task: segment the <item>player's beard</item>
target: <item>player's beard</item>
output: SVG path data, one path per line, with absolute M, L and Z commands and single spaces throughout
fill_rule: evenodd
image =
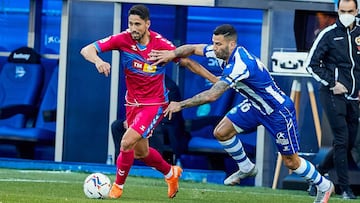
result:
M 222 59 L 226 61 L 228 58 L 230 54 L 229 55 L 228 47 L 225 48 L 227 49 L 221 49 L 217 51 L 214 51 L 217 58 Z
M 134 31 L 132 32 L 131 33 L 132 39 L 138 41 L 139 41 L 144 37 L 145 33 L 142 34 L 138 32 Z

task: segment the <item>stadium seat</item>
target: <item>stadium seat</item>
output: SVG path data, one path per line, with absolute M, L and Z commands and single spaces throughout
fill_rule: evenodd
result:
M 17 128 L 25 127 L 27 118 L 33 116 L 35 112 L 43 82 L 43 68 L 40 63 L 40 55 L 31 48 L 27 47 L 21 47 L 10 54 L 7 63 L 5 63 L 0 73 L 0 125 L 1 127 L 5 126 Z
M 0 143 L 16 144 L 18 152 L 20 158 L 34 159 L 35 153 L 35 148 L 41 146 L 49 146 L 53 147 L 55 142 L 56 115 L 57 95 L 58 69 L 58 67 L 54 68 L 54 69 L 39 108 L 34 125 L 30 127 L 18 128 L 7 126 L 0 126 Z
M 192 151 L 204 152 L 219 153 L 225 153 L 222 146 L 218 142 L 213 135 L 213 130 L 227 112 L 224 112 L 223 116 L 210 116 L 202 118 L 191 120 L 191 128 L 190 130 L 192 137 L 189 143 L 189 150 Z M 255 156 L 256 150 L 256 128 L 253 131 L 236 134 L 241 141 L 246 152 L 250 155 Z M 239 99 L 243 99 L 242 95 L 235 95 L 232 101 L 234 107 L 238 103 Z
M 188 153 L 181 156 L 181 162 L 184 168 L 205 169 L 210 169 L 230 171 L 227 166 L 232 164 L 227 163 L 226 159 L 230 158 L 218 141 L 214 137 L 213 132 L 214 128 L 229 110 L 233 106 L 243 98 L 232 90 L 228 90 L 217 100 L 213 102 L 199 106 L 185 109 L 183 110 L 183 114 L 185 121 L 186 130 L 191 136 L 188 146 Z M 185 72 L 184 93 L 184 98 L 189 98 L 200 92 L 210 88 L 212 84 L 208 81 L 195 74 L 188 72 Z M 238 135 L 243 142 L 244 149 L 251 157 L 255 156 L 256 131 L 245 134 L 243 133 Z M 215 75 L 219 76 L 222 74 L 222 70 L 214 59 L 208 58 L 199 62 Z

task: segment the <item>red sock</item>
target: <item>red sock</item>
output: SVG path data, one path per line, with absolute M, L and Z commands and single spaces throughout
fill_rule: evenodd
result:
M 148 156 L 140 160 L 142 161 L 147 165 L 151 167 L 153 167 L 165 175 L 171 170 L 171 165 L 166 162 L 162 157 L 160 153 L 155 149 L 150 147 Z
M 132 165 L 134 161 L 134 150 L 125 151 L 121 150 L 116 163 L 117 167 L 116 178 L 115 183 L 119 185 L 120 185 L 124 184 L 129 172 Z

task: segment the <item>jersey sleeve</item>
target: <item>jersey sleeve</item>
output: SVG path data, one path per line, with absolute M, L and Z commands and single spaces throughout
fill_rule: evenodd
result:
M 209 44 L 205 46 L 203 50 L 204 56 L 208 58 L 215 58 L 217 61 L 220 67 L 223 68 L 225 65 L 224 60 L 217 58 L 213 49 L 213 45 L 211 44 Z
M 219 79 L 224 81 L 227 83 L 232 87 L 237 83 L 250 77 L 250 70 L 251 68 L 252 72 L 255 67 L 263 69 L 264 68 L 260 61 L 258 62 L 257 58 L 252 56 L 243 48 L 237 50 L 234 55 L 234 60 L 228 64 L 226 66 L 223 70 L 223 73 L 221 78 Z
M 153 39 L 153 40 L 151 48 L 155 50 L 166 50 L 171 51 L 176 49 L 176 47 L 172 42 L 165 38 L 160 34 L 156 32 L 152 31 L 150 31 L 151 39 Z M 173 58 L 173 62 L 177 63 L 181 60 L 179 58 L 175 58 L 174 60 Z

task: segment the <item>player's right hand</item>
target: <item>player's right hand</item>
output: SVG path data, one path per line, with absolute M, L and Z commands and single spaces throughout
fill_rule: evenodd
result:
M 95 65 L 99 73 L 104 74 L 107 78 L 110 74 L 110 68 L 111 68 L 110 64 L 101 60 L 97 61 L 96 61 Z
M 173 51 L 165 50 L 152 50 L 149 54 L 150 60 L 155 61 L 152 65 L 155 66 L 160 64 L 164 65 L 169 62 L 173 60 L 176 57 L 174 52 Z
M 336 80 L 335 86 L 330 90 L 332 90 L 334 95 L 340 94 L 344 94 L 349 92 L 348 91 L 346 87 L 341 83 L 337 81 Z
M 165 117 L 169 116 L 169 120 L 173 119 L 172 118 L 172 114 L 178 112 L 182 110 L 180 103 L 180 102 L 171 101 L 167 108 L 165 109 L 164 113 L 164 117 Z

